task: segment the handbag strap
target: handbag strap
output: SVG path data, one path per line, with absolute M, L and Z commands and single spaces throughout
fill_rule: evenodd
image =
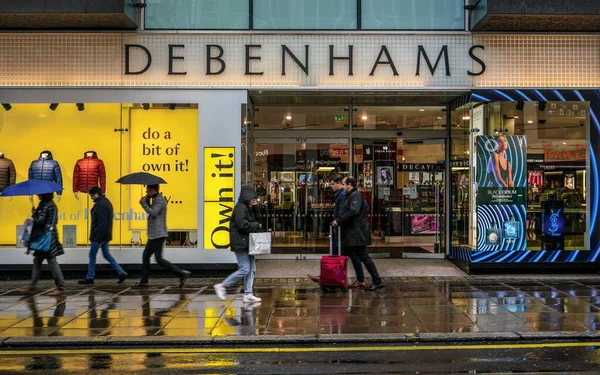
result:
M 53 231 L 57 215 L 58 215 L 57 208 L 56 206 L 52 207 L 54 208 L 54 212 L 52 220 L 52 225 L 51 223 L 50 231 Z

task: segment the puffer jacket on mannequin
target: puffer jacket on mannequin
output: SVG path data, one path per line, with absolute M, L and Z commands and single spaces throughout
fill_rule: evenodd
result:
M 11 159 L 5 158 L 4 154 L 0 153 L 0 193 L 7 187 L 16 183 L 16 170 L 14 164 Z
M 45 150 L 40 153 L 40 158 L 32 162 L 29 168 L 28 175 L 28 179 L 32 179 L 52 181 L 63 187 L 62 173 L 58 162 L 54 160 L 51 151 Z M 62 195 L 62 192 L 58 192 L 57 195 Z M 45 158 L 41 155 L 47 154 Z
M 96 151 L 88 151 L 84 153 L 84 157 L 76 162 L 73 175 L 73 192 L 79 192 L 88 193 L 91 188 L 95 186 L 100 186 L 103 195 L 106 191 L 106 175 L 105 166 L 102 160 L 98 158 Z

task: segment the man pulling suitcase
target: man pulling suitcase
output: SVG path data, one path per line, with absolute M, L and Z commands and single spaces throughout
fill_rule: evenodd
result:
M 340 214 L 332 224 L 334 227 L 341 226 L 341 241 L 343 248 L 343 253 L 348 254 L 351 259 L 356 258 L 364 264 L 372 278 L 373 282 L 366 290 L 373 291 L 384 287 L 384 285 L 375 265 L 368 253 L 367 246 L 371 244 L 371 233 L 368 225 L 367 212 L 368 205 L 358 190 L 356 181 L 353 176 L 349 176 L 344 179 L 344 187 L 346 195 Z M 364 277 L 360 278 L 357 270 L 357 278 L 359 282 L 364 282 Z

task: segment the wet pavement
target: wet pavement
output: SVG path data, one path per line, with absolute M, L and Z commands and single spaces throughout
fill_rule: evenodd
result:
M 457 277 L 453 278 L 386 278 L 386 288 L 373 292 L 354 290 L 324 293 L 308 279 L 258 279 L 255 291 L 263 303 L 251 305 L 242 303 L 239 286 L 229 290 L 227 301 L 221 301 L 215 296 L 211 279 L 190 279 L 185 289 L 178 289 L 176 279 L 156 279 L 149 290 L 136 290 L 116 284 L 113 280 L 102 280 L 92 287 L 69 284 L 69 289 L 64 296 L 50 297 L 51 284 L 45 280 L 36 296 L 21 296 L 16 290 L 21 284 L 14 282 L 0 282 L 0 338 L 39 337 L 201 337 L 287 335 L 341 335 L 356 334 L 493 333 L 595 333 L 600 324 L 600 278 L 536 277 L 509 278 L 505 277 Z M 10 340 L 3 339 L 5 346 Z
M 96 352 L 75 351 L 70 353 L 54 354 L 44 350 L 13 354 L 0 351 L 0 373 L 63 374 L 79 374 L 84 373 L 92 375 L 135 374 L 328 374 L 491 374 L 598 374 L 600 366 L 600 348 L 591 345 L 577 346 L 541 347 L 533 348 L 525 346 L 488 345 L 477 348 L 458 346 L 449 346 L 445 348 L 422 346 L 378 347 L 354 347 L 347 351 L 339 350 L 329 351 L 325 348 L 315 350 L 300 348 L 286 352 L 262 351 L 243 353 L 234 351 L 212 352 L 193 350 L 171 350 L 167 352 L 150 349 Z

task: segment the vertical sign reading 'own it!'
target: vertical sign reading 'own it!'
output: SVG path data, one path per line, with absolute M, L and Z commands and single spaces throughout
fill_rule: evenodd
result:
M 230 247 L 229 224 L 235 203 L 234 185 L 235 183 L 235 148 L 231 147 L 227 148 L 218 148 L 210 147 L 204 149 L 204 249 L 226 249 Z

